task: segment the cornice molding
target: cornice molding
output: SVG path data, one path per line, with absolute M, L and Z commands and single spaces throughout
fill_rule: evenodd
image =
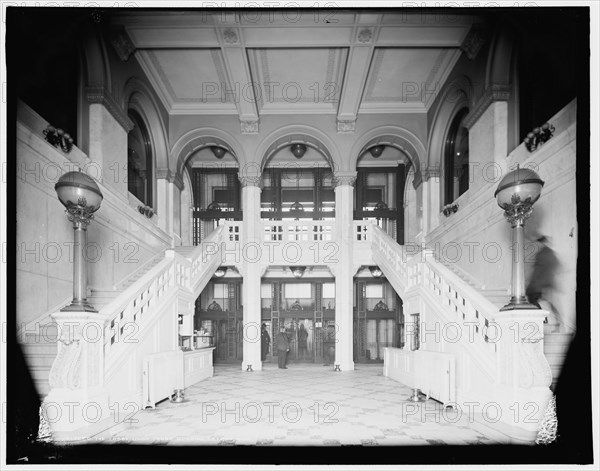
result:
M 471 112 L 465 117 L 464 124 L 469 131 L 491 104 L 498 101 L 509 101 L 511 94 L 513 88 L 509 85 L 491 85 L 487 87 L 482 97 L 478 101 Z
M 115 99 L 105 87 L 93 86 L 89 86 L 85 88 L 86 101 L 92 104 L 102 104 L 122 127 L 126 132 L 130 132 L 134 128 L 134 123 L 129 118 L 126 113 Z

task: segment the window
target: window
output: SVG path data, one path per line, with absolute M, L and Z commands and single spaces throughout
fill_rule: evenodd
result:
M 312 299 L 311 287 L 311 283 L 285 283 L 284 286 L 284 297 L 287 299 Z
M 463 107 L 455 116 L 450 127 L 445 144 L 444 167 L 444 204 L 450 204 L 466 191 L 468 190 L 469 184 L 469 147 L 468 130 L 464 124 L 464 119 L 468 113 L 468 109 Z
M 137 112 L 130 110 L 129 117 L 134 124 L 134 128 L 129 132 L 128 139 L 128 169 L 127 173 L 128 191 L 144 204 L 153 207 L 152 191 L 153 183 L 152 150 L 147 129 L 143 121 Z

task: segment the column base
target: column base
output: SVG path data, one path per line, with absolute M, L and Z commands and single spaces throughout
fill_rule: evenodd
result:
M 249 372 L 262 371 L 262 363 L 259 359 L 259 361 L 254 361 L 250 362 L 250 361 L 247 362 L 243 361 L 241 365 L 241 369 L 245 372 Z
M 97 313 L 98 311 L 90 304 L 85 300 L 80 301 L 73 301 L 68 305 L 61 309 L 60 312 L 90 312 Z
M 336 360 L 332 366 L 334 371 L 337 370 L 337 366 L 339 366 L 339 371 L 354 371 L 355 367 L 355 365 L 353 361 L 347 361 L 345 362 L 340 360 Z

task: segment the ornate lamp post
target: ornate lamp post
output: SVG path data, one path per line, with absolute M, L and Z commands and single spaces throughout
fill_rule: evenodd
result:
M 87 269 L 84 256 L 84 252 L 87 241 L 87 227 L 94 217 L 94 213 L 99 209 L 103 198 L 101 191 L 93 179 L 81 172 L 73 171 L 63 175 L 55 185 L 55 189 L 59 199 L 66 208 L 67 217 L 73 224 L 74 234 L 73 299 L 70 305 L 65 307 L 60 311 L 77 311 L 98 312 L 87 301 Z
M 521 169 L 517 165 L 517 169 L 507 174 L 500 182 L 494 195 L 499 205 L 504 211 L 505 217 L 513 229 L 513 246 L 515 252 L 512 267 L 512 296 L 509 303 L 500 310 L 504 311 L 518 309 L 538 309 L 538 307 L 530 304 L 525 293 L 523 245 L 524 237 L 524 222 L 532 213 L 534 203 L 539 199 L 544 183 L 536 172 L 530 169 Z

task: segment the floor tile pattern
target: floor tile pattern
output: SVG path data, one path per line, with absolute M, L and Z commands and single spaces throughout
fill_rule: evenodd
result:
M 412 391 L 400 383 L 383 376 L 381 365 L 357 365 L 354 372 L 334 372 L 331 367 L 292 365 L 286 370 L 278 369 L 276 365 L 266 364 L 262 371 L 243 372 L 238 365 L 215 367 L 215 376 L 186 389 L 184 403 L 172 403 L 168 400 L 159 403 L 156 408 L 137 412 L 130 423 L 117 426 L 103 436 L 101 440 L 119 443 L 186 445 L 336 446 L 347 445 L 463 445 L 508 443 L 507 437 L 457 411 L 450 409 L 443 410 L 440 403 L 433 400 L 417 403 L 409 401 Z

